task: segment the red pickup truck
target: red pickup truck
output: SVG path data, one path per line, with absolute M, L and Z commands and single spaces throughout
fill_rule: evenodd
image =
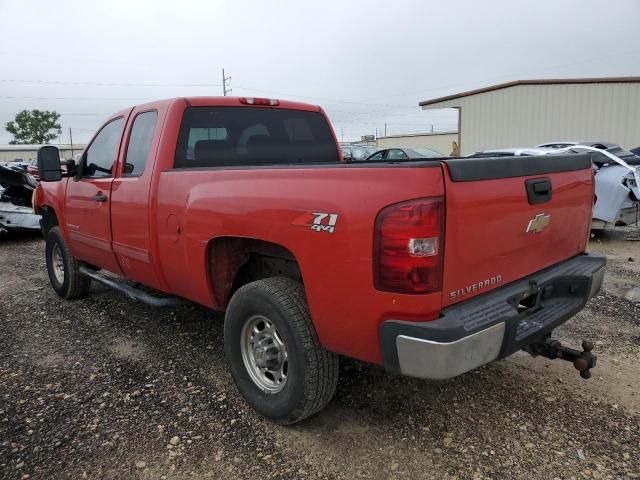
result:
M 162 100 L 124 110 L 110 117 L 89 143 L 78 165 L 69 163 L 63 173 L 56 147 L 43 147 L 38 154 L 41 183 L 34 201 L 46 239 L 46 262 L 51 285 L 61 297 L 69 299 L 86 294 L 91 280 L 101 282 L 150 305 L 172 305 L 180 297 L 226 313 L 224 328 L 225 353 L 239 391 L 259 413 L 278 423 L 294 423 L 320 410 L 333 398 L 338 378 L 339 354 L 382 365 L 388 371 L 429 379 L 448 379 L 523 349 L 534 355 L 570 359 L 585 378 L 596 361 L 588 341 L 582 351 L 568 349 L 550 338 L 551 331 L 578 312 L 600 290 L 604 272 L 605 258 L 586 254 L 594 192 L 590 156 L 574 154 L 541 157 L 424 159 L 381 162 L 344 162 L 329 121 L 320 106 L 260 98 L 205 97 Z M 150 288 L 132 287 L 132 281 Z

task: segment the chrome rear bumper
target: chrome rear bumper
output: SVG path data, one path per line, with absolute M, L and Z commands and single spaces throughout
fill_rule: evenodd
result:
M 498 359 L 503 358 L 528 345 L 542 340 L 555 328 L 573 316 L 584 307 L 587 301 L 597 294 L 603 281 L 605 260 L 603 256 L 581 255 L 498 289 L 443 310 L 441 318 L 430 322 L 384 321 L 380 328 L 381 347 L 385 369 L 406 375 L 429 379 L 444 379 L 451 378 Z M 518 311 L 519 300 L 525 296 L 532 298 L 532 304 L 526 311 Z

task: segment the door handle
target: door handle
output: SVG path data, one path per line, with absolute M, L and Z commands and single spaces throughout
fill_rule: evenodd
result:
M 525 185 L 529 204 L 533 205 L 545 203 L 551 200 L 552 196 L 552 183 L 550 178 L 545 177 L 543 178 L 532 179 L 526 180 Z
M 108 199 L 109 198 L 102 193 L 103 192 L 99 192 L 93 197 L 95 201 L 100 202 L 106 202 Z

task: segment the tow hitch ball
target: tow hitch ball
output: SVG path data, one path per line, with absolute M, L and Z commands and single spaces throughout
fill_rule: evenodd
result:
M 590 369 L 596 366 L 597 356 L 591 352 L 593 349 L 593 342 L 585 339 L 582 343 L 583 352 L 563 346 L 560 341 L 548 338 L 543 341 L 529 345 L 525 350 L 534 357 L 538 355 L 551 359 L 560 359 L 572 362 L 575 368 L 579 371 L 582 378 L 587 379 L 591 377 Z

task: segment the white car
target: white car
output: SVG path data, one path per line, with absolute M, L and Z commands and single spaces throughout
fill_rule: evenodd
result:
M 572 146 L 578 145 L 582 142 L 580 141 L 576 141 L 571 140 L 567 141 L 554 141 L 545 143 L 538 145 L 537 144 L 537 148 L 546 148 L 557 149 L 566 148 Z
M 550 148 L 539 148 L 507 148 L 484 150 L 467 156 L 470 157 L 491 157 L 514 156 L 526 156 L 545 155 L 551 153 L 557 153 L 556 151 Z

